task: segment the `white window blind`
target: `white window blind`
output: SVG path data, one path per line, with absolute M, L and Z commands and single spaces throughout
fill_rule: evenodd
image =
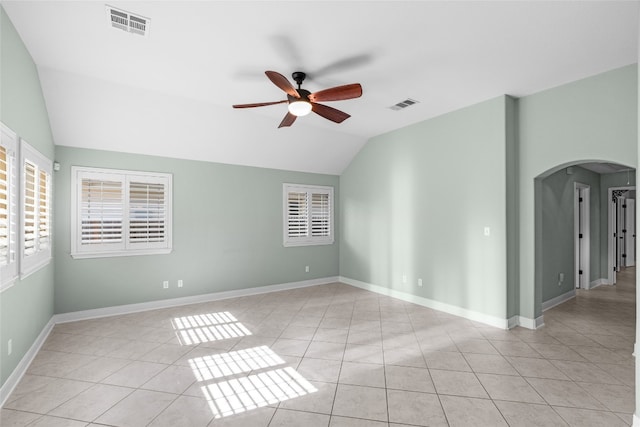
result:
M 287 194 L 288 205 L 287 203 L 287 237 L 294 238 L 307 236 L 308 232 L 308 220 L 307 197 L 307 192 L 300 192 L 292 191 Z
M 169 174 L 76 167 L 72 167 L 73 186 L 72 209 L 72 256 L 79 258 L 155 254 L 169 253 L 172 247 L 171 230 L 171 188 L 172 176 Z
M 51 242 L 51 221 L 50 214 L 52 201 L 51 198 L 51 175 L 42 170 L 39 171 L 38 188 L 38 209 L 37 213 L 38 219 L 38 228 L 37 237 L 39 249 L 45 250 L 50 248 Z
M 284 246 L 294 246 L 324 244 L 330 244 L 334 242 L 333 227 L 333 187 L 289 184 L 283 184 L 284 210 Z
M 163 242 L 166 238 L 166 232 L 165 228 L 166 218 L 165 188 L 164 184 L 158 183 L 131 182 L 129 186 L 129 216 L 130 242 L 137 243 Z
M 328 193 L 312 193 L 312 198 L 311 209 L 312 213 L 311 222 L 311 235 L 324 237 L 329 236 L 331 231 L 330 227 L 331 207 L 330 201 Z
M 36 178 L 37 168 L 34 164 L 27 160 L 24 164 L 24 202 L 23 206 L 24 224 L 23 231 L 24 229 L 24 256 L 31 256 L 37 252 L 36 244 L 36 235 L 35 230 L 37 221 L 36 218 L 36 201 L 37 197 L 36 188 Z
M 110 179 L 106 176 L 104 180 L 87 178 L 81 180 L 80 216 L 80 240 L 82 245 L 98 245 L 122 242 L 122 223 L 124 199 L 123 182 Z
M 18 192 L 17 177 L 17 135 L 2 123 L 1 128 L 0 151 L 0 291 L 10 287 L 18 275 L 17 249 L 18 217 L 17 196 Z
M 52 168 L 52 162 L 22 139 L 21 144 L 22 184 L 21 196 L 22 218 L 21 228 L 22 232 L 22 241 L 20 271 L 22 278 L 48 263 L 51 259 L 51 240 Z

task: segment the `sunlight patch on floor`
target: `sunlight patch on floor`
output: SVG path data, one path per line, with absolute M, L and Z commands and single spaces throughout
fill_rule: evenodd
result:
M 191 345 L 251 335 L 251 332 L 229 312 L 219 312 L 172 318 L 172 324 L 181 345 Z
M 249 372 L 261 369 L 277 366 L 286 363 L 282 359 L 267 346 L 261 346 L 252 348 L 225 353 L 209 355 L 190 359 L 189 363 L 196 377 L 197 381 L 207 381 L 232 375 Z
M 220 418 L 242 413 L 251 410 L 270 405 L 274 405 L 280 402 L 315 392 L 318 390 L 291 367 L 286 367 L 230 380 L 211 384 L 201 387 L 215 418 Z

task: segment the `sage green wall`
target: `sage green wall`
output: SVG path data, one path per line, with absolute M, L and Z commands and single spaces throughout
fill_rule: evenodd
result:
M 637 86 L 638 78 L 637 65 L 634 64 L 525 97 L 519 99 L 519 127 L 520 245 L 520 316 L 531 319 L 541 316 L 542 292 L 542 276 L 540 259 L 536 260 L 536 215 L 535 196 L 536 178 L 541 179 L 564 167 L 585 161 L 597 160 L 637 167 L 638 132 L 637 119 Z
M 590 185 L 590 202 L 588 207 L 590 215 L 590 282 L 600 278 L 600 253 L 601 249 L 600 240 L 600 174 L 575 166 L 571 168 L 573 172 L 570 176 L 565 168 L 560 170 L 542 180 L 541 192 L 538 201 L 541 205 L 543 215 L 540 233 L 542 237 L 541 259 L 542 277 L 542 303 L 572 290 L 575 286 L 574 223 L 574 195 L 575 191 L 574 182 Z M 559 273 L 564 273 L 564 281 L 559 285 Z
M 507 222 L 507 317 L 511 318 L 518 314 L 519 304 L 519 288 L 518 284 L 519 260 L 519 205 L 518 201 L 519 181 L 519 150 L 518 131 L 519 115 L 518 100 L 507 95 L 506 100 L 506 127 L 505 131 L 506 139 L 506 198 Z
M 506 259 L 507 222 L 506 187 L 506 123 L 507 97 L 503 96 L 395 131 L 371 139 L 340 177 L 341 206 L 340 275 L 345 277 L 423 297 L 504 319 L 507 313 Z M 491 236 L 484 236 L 484 226 L 491 227 Z M 424 287 L 417 287 L 417 278 L 423 278 Z M 401 279 L 404 273 L 407 277 L 406 285 Z
M 56 159 L 61 165 L 61 170 L 55 173 L 56 195 L 56 274 L 55 313 L 62 313 L 172 298 L 329 277 L 338 275 L 338 244 L 301 247 L 283 247 L 282 222 L 282 183 L 329 185 L 334 187 L 334 199 L 339 199 L 339 178 L 335 176 L 294 172 L 83 149 L 57 146 Z M 71 259 L 70 254 L 70 169 L 72 165 L 173 173 L 173 253 L 166 255 L 84 259 Z M 164 280 L 170 280 L 169 290 L 161 288 Z M 184 280 L 184 288 L 177 288 L 177 279 Z M 305 273 L 305 265 L 310 265 L 310 273 Z
M 48 157 L 53 159 L 54 146 L 47 112 L 40 85 L 37 69 L 31 57 L 4 10 L 0 7 L 0 120 L 42 153 Z M 54 285 L 54 267 L 51 263 L 23 280 L 17 280 L 15 284 L 0 294 L 0 384 L 3 385 L 53 315 Z M 7 355 L 7 342 L 12 338 L 13 350 L 11 355 Z

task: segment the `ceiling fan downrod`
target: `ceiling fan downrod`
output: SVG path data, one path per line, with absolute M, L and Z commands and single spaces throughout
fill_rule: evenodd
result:
M 298 89 L 301 89 L 301 85 L 303 81 L 304 81 L 306 77 L 306 73 L 299 71 L 297 71 L 292 73 L 292 77 L 294 81 L 298 84 Z

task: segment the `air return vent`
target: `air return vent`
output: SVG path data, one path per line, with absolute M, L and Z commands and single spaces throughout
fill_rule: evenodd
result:
M 404 100 L 393 105 L 389 107 L 391 110 L 398 111 L 404 109 L 413 105 L 419 102 L 413 99 L 408 98 Z
M 129 12 L 106 5 L 107 15 L 108 20 L 111 27 L 125 31 L 134 34 L 141 35 L 147 37 L 149 33 L 150 20 L 147 18 L 132 14 Z

